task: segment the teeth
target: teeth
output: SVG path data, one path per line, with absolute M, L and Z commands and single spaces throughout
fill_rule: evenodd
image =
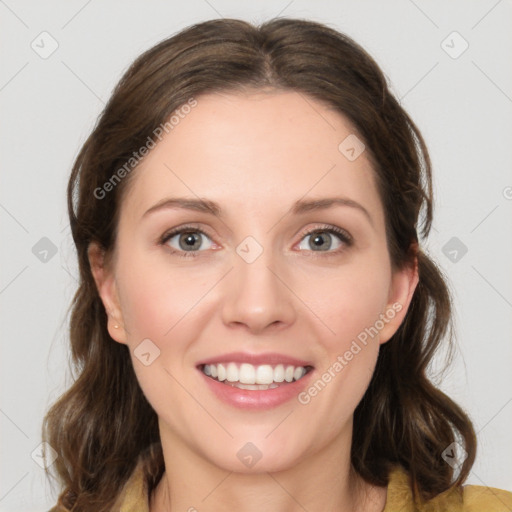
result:
M 285 377 L 285 372 L 284 367 L 281 363 L 274 368 L 274 381 L 277 382 L 283 382 Z
M 227 367 L 226 374 L 226 380 L 230 382 L 235 382 L 239 380 L 238 377 L 238 369 L 235 363 L 229 363 Z
M 294 380 L 298 380 L 305 374 L 302 372 L 303 368 L 301 367 L 296 367 L 293 373 L 293 378 Z
M 217 378 L 219 381 L 223 381 L 226 380 L 226 371 L 225 367 L 221 364 L 220 364 L 218 365 L 217 366 L 217 371 L 218 375 Z
M 240 389 L 253 390 L 262 390 L 273 389 L 279 387 L 277 383 L 271 383 L 270 385 L 260 384 L 248 385 L 250 384 L 243 384 L 238 382 L 232 383 L 230 383 L 224 382 L 233 387 L 236 387 Z
M 270 365 L 261 365 L 257 366 L 247 363 L 238 364 L 233 362 L 225 364 L 203 365 L 203 372 L 207 375 L 227 384 L 237 383 L 236 387 L 243 389 L 269 389 L 277 386 L 271 384 L 280 383 L 285 381 L 289 383 L 301 379 L 306 373 L 305 367 L 295 367 L 291 365 L 287 365 L 279 364 L 274 367 Z
M 274 375 L 273 368 L 269 365 L 262 365 L 257 367 L 256 372 L 256 382 L 259 384 L 272 384 Z
M 243 363 L 245 364 L 241 364 L 239 372 L 238 379 L 240 383 L 251 385 L 256 383 L 256 371 L 254 365 Z M 262 381 L 258 383 L 264 384 Z

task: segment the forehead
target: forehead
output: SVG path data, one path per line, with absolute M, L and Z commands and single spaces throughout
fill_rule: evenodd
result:
M 267 203 L 288 205 L 304 196 L 331 196 L 337 192 L 360 202 L 372 203 L 378 201 L 371 164 L 364 151 L 356 160 L 349 160 L 343 150 L 343 142 L 357 135 L 348 120 L 343 115 L 321 102 L 302 93 L 290 91 L 260 91 L 249 93 L 216 93 L 196 97 L 197 105 L 183 113 L 136 169 L 125 202 L 138 210 L 146 209 L 167 195 L 179 195 L 205 197 L 235 209 L 245 207 L 260 208 Z

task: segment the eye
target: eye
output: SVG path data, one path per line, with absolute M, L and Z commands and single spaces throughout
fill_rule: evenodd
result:
M 172 252 L 184 257 L 195 256 L 194 252 L 201 252 L 200 249 L 211 249 L 212 243 L 210 239 L 206 233 L 200 229 L 193 226 L 185 226 L 173 230 L 163 235 L 160 241 L 160 244 L 169 246 L 172 250 Z M 210 241 L 210 245 L 205 247 L 203 241 L 205 237 Z
M 312 250 L 312 252 L 322 252 L 337 253 L 341 252 L 343 246 L 352 246 L 353 240 L 349 233 L 342 229 L 332 226 L 325 226 L 327 227 L 318 228 L 308 231 L 304 236 L 298 248 L 305 250 Z M 303 247 L 306 242 L 307 247 Z
M 208 235 L 202 230 L 197 227 L 189 225 L 176 228 L 164 234 L 159 241 L 160 245 L 165 245 L 170 248 L 172 253 L 182 257 L 194 257 L 204 250 L 212 249 L 213 243 Z M 344 247 L 350 247 L 353 243 L 353 239 L 351 235 L 344 230 L 334 226 L 324 226 L 305 232 L 299 245 L 299 249 L 318 253 L 325 252 L 329 255 L 334 255 L 342 252 Z M 205 246 L 204 241 L 205 239 L 209 241 Z M 303 247 L 306 242 L 307 247 Z

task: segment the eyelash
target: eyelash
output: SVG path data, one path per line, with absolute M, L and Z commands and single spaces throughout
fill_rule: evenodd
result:
M 325 225 L 302 233 L 301 240 L 307 236 L 317 233 L 326 233 L 335 234 L 340 240 L 344 244 L 349 248 L 353 243 L 353 239 L 348 232 L 335 226 Z M 204 230 L 192 225 L 187 225 L 172 230 L 164 234 L 157 242 L 161 245 L 166 245 L 169 240 L 178 234 L 189 233 L 199 233 L 209 238 L 211 238 Z M 171 254 L 175 254 L 179 257 L 197 257 L 199 253 L 204 251 L 179 251 L 169 247 Z M 321 252 L 319 256 L 326 257 L 338 255 L 343 251 L 343 248 L 332 251 L 310 251 L 314 253 Z

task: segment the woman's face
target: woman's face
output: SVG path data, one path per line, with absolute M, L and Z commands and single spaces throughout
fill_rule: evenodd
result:
M 291 467 L 330 447 L 345 447 L 350 441 L 353 413 L 371 381 L 380 345 L 390 338 L 403 319 L 417 280 L 414 270 L 393 273 L 386 243 L 384 212 L 367 155 L 345 118 L 312 98 L 293 92 L 203 95 L 148 154 L 137 169 L 122 204 L 114 264 L 102 270 L 91 260 L 104 305 L 112 312 L 108 330 L 115 340 L 128 345 L 140 386 L 159 417 L 162 443 L 172 443 L 228 471 L 275 471 Z M 270 389 L 242 389 L 225 383 L 239 381 L 272 383 Z M 290 384 L 282 378 L 300 377 L 306 369 L 308 373 Z M 186 228 L 184 234 L 168 234 L 177 228 Z M 226 368 L 228 381 L 218 382 L 223 375 Z

